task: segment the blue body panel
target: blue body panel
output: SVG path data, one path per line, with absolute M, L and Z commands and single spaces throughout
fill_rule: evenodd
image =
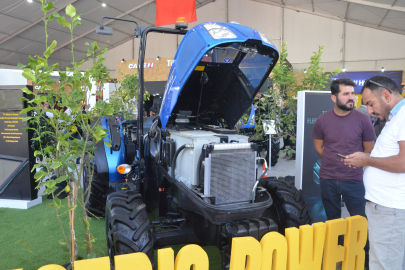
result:
M 118 173 L 116 169 L 118 165 L 125 163 L 125 149 L 124 136 L 122 132 L 122 128 L 120 120 L 119 122 L 121 139 L 121 146 L 119 151 L 112 151 L 112 154 L 111 152 L 111 148 L 107 146 L 104 144 L 105 151 L 108 164 L 109 174 L 109 180 L 110 182 L 114 182 L 121 181 L 125 179 L 124 175 Z M 108 138 L 110 138 L 109 132 L 109 128 L 107 119 L 103 116 L 101 119 L 101 124 L 104 129 L 105 129 L 108 136 Z M 109 142 L 110 142 L 109 139 L 104 139 L 104 141 Z
M 200 24 L 190 29 L 183 39 L 176 54 L 170 71 L 160 112 L 160 118 L 163 130 L 164 130 L 168 122 L 170 116 L 178 100 L 178 98 L 185 84 L 201 59 L 208 51 L 222 44 L 235 42 L 242 43 L 248 40 L 258 40 L 265 46 L 269 47 L 277 51 L 277 49 L 270 43 L 263 41 L 258 31 L 249 27 L 231 23 L 224 23 L 216 22 L 215 24 L 225 27 L 231 31 L 237 36 L 234 38 L 229 38 L 213 39 L 204 27 L 206 23 Z
M 251 106 L 251 110 L 250 115 L 248 119 L 247 123 L 246 123 L 243 125 L 239 125 L 240 128 L 246 129 L 253 128 L 251 129 L 255 128 L 255 111 L 253 103 Z

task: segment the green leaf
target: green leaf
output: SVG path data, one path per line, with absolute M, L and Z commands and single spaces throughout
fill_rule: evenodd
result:
M 43 165 L 41 164 L 35 164 L 32 169 L 31 172 L 32 172 L 37 168 Z M 34 155 L 35 155 L 35 154 L 34 153 Z
M 68 212 L 74 210 L 77 206 L 78 205 L 74 205 L 70 207 L 65 211 Z
M 101 49 L 99 48 L 96 41 L 95 41 L 91 44 L 94 51 L 99 50 Z
M 51 166 L 52 169 L 55 169 L 60 167 L 61 165 L 62 167 L 62 163 L 60 162 L 54 162 Z
M 42 11 L 45 13 L 49 11 L 53 8 L 53 4 L 55 3 L 52 2 L 50 2 L 45 5 L 46 6 L 41 7 Z
M 90 46 L 89 42 L 85 42 L 85 46 L 86 45 Z
M 36 157 L 36 156 L 41 154 L 41 151 L 36 150 L 34 153 L 34 157 Z
M 38 180 L 40 179 L 46 175 L 46 172 L 41 170 L 41 171 L 36 172 L 34 176 L 34 179 Z
M 20 63 L 18 63 L 17 66 L 18 69 L 24 69 L 26 66 Z
M 33 110 L 36 108 L 33 107 L 28 107 L 26 108 L 22 110 L 21 110 L 19 114 L 23 114 Z
M 53 180 L 49 180 L 46 182 L 46 186 L 49 188 L 53 188 L 56 184 L 57 183 Z
M 66 242 L 62 241 L 58 241 L 59 244 L 62 245 L 67 245 Z
M 72 5 L 71 4 L 67 6 L 65 10 L 66 14 L 72 18 L 76 15 L 76 8 Z
M 84 221 L 86 225 L 86 228 L 89 228 L 90 226 L 90 224 L 88 220 L 86 218 Z
M 53 15 L 52 15 L 48 17 L 48 21 L 50 22 L 54 20 L 53 19 L 56 17 Z
M 75 170 L 76 168 L 76 164 L 71 163 L 67 163 L 67 165 L 70 169 Z
M 80 21 L 76 21 L 73 23 L 74 27 L 79 26 L 77 25 L 83 26 L 83 25 Z
M 61 16 L 56 12 L 54 12 L 53 15 L 55 18 L 59 18 Z
M 74 21 L 78 20 L 81 16 L 83 14 L 76 14 L 72 20 Z
M 106 146 L 111 148 L 112 146 L 109 142 L 105 141 L 104 142 Z
M 71 24 L 65 19 L 66 18 L 62 16 L 60 17 L 59 17 L 57 21 L 58 23 L 59 24 L 64 27 L 66 27 L 70 29 L 71 29 Z
M 37 82 L 35 77 L 32 71 L 30 70 L 25 70 L 22 74 L 22 76 L 29 80 L 30 80 L 35 83 Z
M 60 176 L 62 177 L 57 177 L 59 178 L 55 179 L 56 183 L 60 183 L 68 179 L 68 176 Z
M 52 43 L 43 54 L 46 58 L 50 58 L 48 57 L 54 52 L 54 48 L 57 46 L 57 42 L 55 39 Z
M 26 93 L 27 94 L 33 94 L 33 92 L 26 87 L 24 87 L 23 89 L 22 87 L 22 92 Z

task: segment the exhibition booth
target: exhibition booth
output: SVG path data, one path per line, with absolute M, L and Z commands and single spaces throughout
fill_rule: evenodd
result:
M 12 63 L 12 68 L 0 69 L 0 245 L 0 269 L 77 270 L 211 270 L 299 270 L 369 270 L 369 248 L 371 221 L 363 212 L 349 216 L 343 192 L 335 190 L 333 206 L 337 214 L 331 219 L 323 186 L 329 178 L 320 175 L 327 162 L 324 140 L 313 135 L 325 113 L 332 114 L 348 129 L 352 128 L 341 116 L 354 115 L 356 127 L 365 126 L 370 136 L 356 133 L 356 151 L 333 153 L 334 162 L 354 170 L 368 165 L 350 165 L 351 153 L 374 146 L 377 114 L 362 113 L 355 111 L 363 105 L 362 87 L 371 82 L 387 96 L 377 104 L 387 112 L 389 102 L 404 97 L 405 68 L 398 64 L 392 69 L 365 70 L 362 55 L 352 72 L 345 69 L 346 59 L 357 53 L 347 49 L 346 35 L 355 35 L 346 29 L 347 5 L 342 33 L 337 36 L 343 40 L 342 48 L 333 47 L 321 62 L 324 45 L 304 61 L 296 45 L 287 53 L 285 40 L 293 41 L 288 16 L 301 16 L 285 13 L 285 3 L 279 4 L 281 18 L 268 13 L 278 23 L 263 21 L 251 15 L 259 12 L 257 1 L 237 0 L 180 0 L 140 1 L 136 4 L 123 0 L 96 3 L 73 1 L 67 3 L 27 0 L 0 6 L 7 16 L 15 16 L 13 9 L 21 4 L 34 4 L 42 17 L 12 31 L 5 37 L 0 37 L 0 64 Z M 197 22 L 197 8 L 215 3 L 216 11 L 204 12 L 204 22 Z M 16 38 L 30 41 L 23 47 L 14 50 L 7 42 Z M 386 77 L 392 85 L 388 86 L 368 80 L 374 76 Z M 26 29 L 45 26 L 45 35 L 28 34 Z M 232 21 L 231 16 L 246 21 L 247 12 L 251 24 Z M 334 88 L 335 79 L 349 79 L 344 83 Z M 37 54 L 37 43 L 45 46 L 45 51 Z M 113 32 L 118 41 L 109 45 Z M 86 11 L 80 15 L 74 4 Z M 365 191 L 363 181 L 350 181 L 360 185 Z M 360 195 L 359 209 L 366 199 Z M 331 68 L 336 62 L 343 66 Z M 3 57 L 4 50 L 11 55 Z

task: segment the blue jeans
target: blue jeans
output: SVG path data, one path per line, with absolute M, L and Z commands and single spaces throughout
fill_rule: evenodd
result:
M 366 217 L 365 210 L 366 201 L 365 198 L 365 190 L 363 182 L 357 181 L 341 181 L 325 179 L 321 179 L 320 184 L 322 201 L 324 206 L 327 217 L 327 220 L 331 220 L 341 218 L 341 197 L 342 197 L 351 216 L 358 215 Z M 368 266 L 369 250 L 369 243 L 368 239 L 365 248 L 365 266 Z M 343 237 L 339 237 L 339 244 L 343 245 Z

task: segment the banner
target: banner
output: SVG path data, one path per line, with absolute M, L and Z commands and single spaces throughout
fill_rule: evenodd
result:
M 286 235 L 284 236 L 277 232 L 269 232 L 261 238 L 260 242 L 252 237 L 236 237 L 232 239 L 230 262 L 230 270 L 276 269 L 281 270 L 290 269 L 311 270 L 315 269 L 336 270 L 336 262 L 342 262 L 343 269 L 350 270 L 357 270 L 364 269 L 365 257 L 364 247 L 367 240 L 367 219 L 358 215 L 344 219 L 331 220 L 324 223 L 316 223 L 312 225 L 302 225 L 299 229 L 294 227 L 286 229 Z M 190 270 L 190 268 L 201 270 L 209 270 L 209 259 L 206 252 L 198 245 L 191 244 L 181 248 L 176 257 L 172 248 L 161 249 L 157 251 L 157 269 L 170 270 Z M 153 270 L 152 265 L 146 254 L 139 252 L 135 253 L 115 256 L 114 261 L 115 270 Z M 109 256 L 93 259 L 74 261 L 74 270 L 110 270 Z M 63 270 L 66 268 L 56 265 L 46 265 L 38 270 Z M 344 235 L 344 246 L 338 245 L 338 235 Z
M 158 26 L 174 24 L 178 17 L 184 17 L 188 23 L 197 21 L 196 10 L 196 0 L 156 0 L 156 21 L 155 25 Z
M 363 72 L 344 72 L 340 73 L 335 77 L 331 79 L 345 78 L 349 78 L 356 83 L 357 87 L 353 88 L 355 89 L 355 94 L 359 94 L 361 93 L 361 89 L 364 85 L 365 81 L 366 80 L 374 76 L 385 76 L 392 79 L 397 85 L 399 87 L 401 87 L 401 85 L 403 77 L 403 71 L 387 71 L 383 72 L 379 71 L 367 71 Z

